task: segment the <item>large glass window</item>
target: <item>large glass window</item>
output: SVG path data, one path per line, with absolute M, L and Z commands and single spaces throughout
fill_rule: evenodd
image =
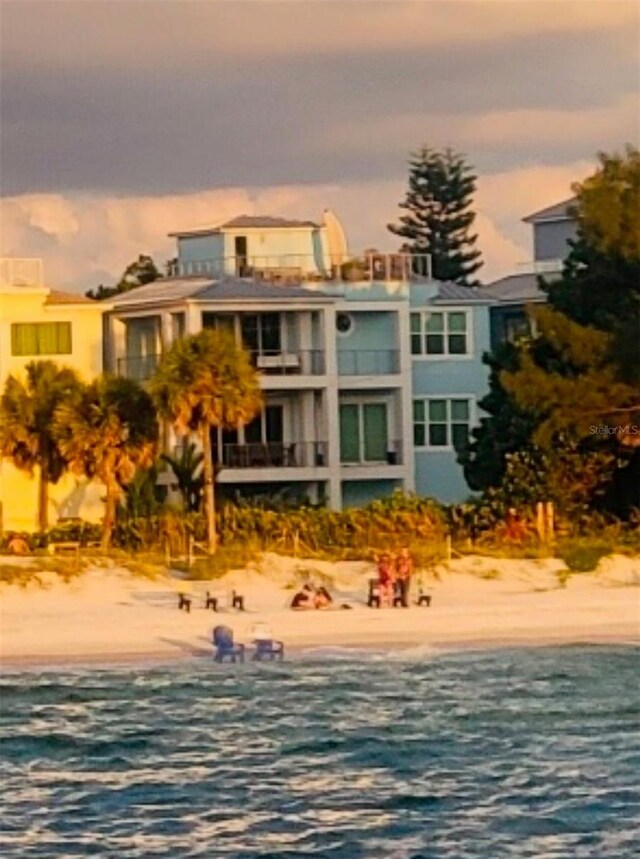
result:
M 373 462 L 382 462 L 386 460 L 389 448 L 388 442 L 387 407 L 386 403 L 346 403 L 340 405 L 340 440 L 341 462 L 346 463 Z
M 457 398 L 428 398 L 430 399 L 414 400 L 413 409 L 414 443 L 416 447 L 453 448 L 457 450 L 464 447 L 468 443 L 471 423 L 471 404 L 469 399 Z
M 36 323 L 12 323 L 11 328 L 11 355 L 18 356 L 57 355 L 72 353 L 72 334 L 70 322 L 41 322 Z
M 241 323 L 243 344 L 249 351 L 259 354 L 279 354 L 281 350 L 281 321 L 279 313 L 265 313 L 261 314 L 243 314 Z
M 469 354 L 468 315 L 466 311 L 424 311 L 411 314 L 411 354 L 416 355 L 440 356 Z

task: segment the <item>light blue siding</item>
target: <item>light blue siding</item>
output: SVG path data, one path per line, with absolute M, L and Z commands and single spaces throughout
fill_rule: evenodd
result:
M 185 237 L 178 239 L 178 256 L 179 262 L 184 264 L 222 259 L 224 255 L 224 239 L 222 235 L 216 234 L 209 235 Z
M 568 242 L 575 239 L 577 235 L 577 224 L 573 219 L 534 224 L 534 257 L 536 261 L 555 260 L 564 260 L 568 254 L 570 249 Z
M 416 494 L 432 497 L 444 503 L 459 503 L 469 498 L 473 494 L 466 483 L 462 468 L 456 463 L 456 455 L 454 451 L 428 452 L 416 450 L 415 457 L 415 464 Z
M 432 397 L 452 398 L 470 398 L 472 424 L 479 419 L 477 404 L 487 393 L 489 369 L 482 361 L 483 354 L 490 350 L 490 330 L 489 307 L 483 304 L 474 306 L 446 305 L 439 301 L 433 310 L 466 310 L 468 314 L 471 336 L 470 345 L 471 353 L 469 357 L 459 358 L 428 358 L 414 356 L 412 363 L 412 398 L 416 399 Z M 415 489 L 418 494 L 431 496 L 446 503 L 463 501 L 472 494 L 464 478 L 463 470 L 457 462 L 455 450 L 433 450 L 417 447 L 415 451 Z
M 343 508 L 364 506 L 373 501 L 381 498 L 390 497 L 396 489 L 401 488 L 400 482 L 395 480 L 372 480 L 368 481 L 342 481 L 342 504 Z

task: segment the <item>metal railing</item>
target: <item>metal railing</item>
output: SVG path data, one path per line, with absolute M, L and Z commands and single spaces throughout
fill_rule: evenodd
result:
M 246 469 L 304 467 L 321 467 L 327 465 L 327 443 L 322 441 L 306 442 L 295 441 L 286 443 L 282 442 L 248 443 L 244 444 L 225 444 L 218 449 L 218 464 L 224 467 Z
M 265 350 L 260 352 L 251 352 L 252 362 L 257 369 L 268 375 L 321 375 L 325 373 L 325 358 L 323 350 L 307 350 L 285 351 Z
M 403 448 L 401 439 L 387 442 L 384 452 L 380 451 L 380 455 L 366 450 L 364 444 L 361 444 L 361 449 L 358 458 L 345 458 L 344 454 L 341 454 L 341 465 L 349 467 L 368 466 L 378 466 L 382 468 L 388 465 L 399 465 L 403 464 Z
M 0 286 L 5 287 L 16 287 L 21 286 L 42 287 L 43 283 L 43 264 L 41 259 L 37 258 L 17 258 L 10 257 L 6 258 L 0 258 Z
M 171 260 L 167 267 L 168 277 L 202 276 L 215 278 L 230 276 L 275 282 L 331 281 L 338 282 L 409 281 L 415 279 L 431 279 L 431 258 L 429 254 L 391 253 L 372 252 L 348 259 L 342 257 L 333 259 L 325 254 L 319 258 L 311 254 L 296 254 L 245 256 L 236 255 L 195 261 Z
M 522 261 L 516 264 L 517 271 L 522 274 L 526 273 L 533 274 L 546 274 L 559 273 L 563 270 L 564 261 L 558 258 L 557 259 L 537 260 Z
M 160 358 L 160 354 L 154 354 L 145 356 L 129 356 L 117 359 L 117 375 L 141 382 L 149 380 L 154 374 L 158 366 Z
M 349 375 L 386 375 L 399 373 L 400 367 L 400 355 L 399 350 L 338 350 L 337 355 L 338 374 L 342 376 Z

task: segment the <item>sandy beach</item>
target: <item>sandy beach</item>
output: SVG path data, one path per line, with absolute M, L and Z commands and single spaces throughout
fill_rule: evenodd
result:
M 598 643 L 640 643 L 640 560 L 619 556 L 603 559 L 596 572 L 572 575 L 563 587 L 557 575 L 564 567 L 560 560 L 509 560 L 470 556 L 454 561 L 427 582 L 433 602 L 431 608 L 371 609 L 365 605 L 368 578 L 374 573 L 371 564 L 358 562 L 327 563 L 265 555 L 252 568 L 231 573 L 216 581 L 184 584 L 171 577 L 152 579 L 136 577 L 124 569 L 92 569 L 67 583 L 54 573 L 39 573 L 40 584 L 27 587 L 1 585 L 0 650 L 3 668 L 76 663 L 90 664 L 149 659 L 168 660 L 210 654 L 210 633 L 216 622 L 231 625 L 238 641 L 250 642 L 254 625 L 264 623 L 293 651 L 311 648 L 348 647 L 406 649 L 418 647 L 440 649 L 589 642 Z M 288 606 L 301 575 L 328 582 L 337 606 L 326 611 L 294 612 Z M 224 605 L 233 589 L 244 595 L 247 611 L 237 612 Z M 217 614 L 203 608 L 207 589 L 219 597 L 222 607 Z M 191 613 L 177 610 L 178 590 L 188 591 L 192 599 Z

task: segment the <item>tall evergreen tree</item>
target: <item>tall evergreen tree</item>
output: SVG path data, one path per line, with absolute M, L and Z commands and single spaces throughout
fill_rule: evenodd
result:
M 431 254 L 432 276 L 441 281 L 451 281 L 470 287 L 478 283 L 474 276 L 482 265 L 481 254 L 475 247 L 478 235 L 471 233 L 476 214 L 471 208 L 477 178 L 463 156 L 449 148 L 441 152 L 425 146 L 412 155 L 409 165 L 409 185 L 405 200 L 399 206 L 406 211 L 398 224 L 387 225 L 390 231 L 406 240 L 403 249 L 414 254 Z
M 593 176 L 573 189 L 577 196 L 578 238 L 571 248 L 560 279 L 540 285 L 548 295 L 549 307 L 534 311 L 539 332 L 535 340 L 508 354 L 499 349 L 491 358 L 491 393 L 479 404 L 489 415 L 475 431 L 471 445 L 460 456 L 469 484 L 483 490 L 501 483 L 506 472 L 507 454 L 536 447 L 551 455 L 560 438 L 576 450 L 576 470 L 582 469 L 578 457 L 590 453 L 604 463 L 607 450 L 611 455 L 604 505 L 621 513 L 638 502 L 638 475 L 640 471 L 640 436 L 632 428 L 640 422 L 640 251 L 640 159 L 636 150 L 628 148 L 625 157 L 600 155 L 600 167 Z M 520 425 L 521 434 L 503 431 Z

